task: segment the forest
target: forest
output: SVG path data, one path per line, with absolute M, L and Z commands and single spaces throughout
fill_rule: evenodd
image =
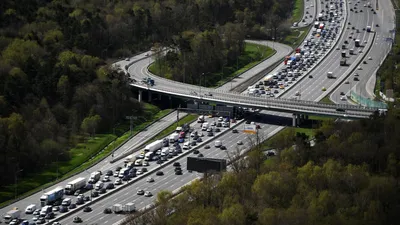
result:
M 143 108 L 133 97 L 126 74 L 111 70 L 109 65 L 118 59 L 127 57 L 155 46 L 170 46 L 180 52 L 192 51 L 185 67 L 195 69 L 208 67 L 217 69 L 222 64 L 237 57 L 244 37 L 268 37 L 280 35 L 278 27 L 284 24 L 293 7 L 293 0 L 234 0 L 204 1 L 182 0 L 173 1 L 117 0 L 1 0 L 0 5 L 0 171 L 2 175 L 0 186 L 14 183 L 16 174 L 22 176 L 40 170 L 48 164 L 57 160 L 69 160 L 68 150 L 86 138 L 95 134 L 109 131 L 127 115 L 140 114 Z M 209 57 L 207 62 L 194 58 L 203 47 L 211 45 L 218 47 L 206 53 Z M 201 65 L 192 64 L 201 61 Z
M 278 152 L 277 156 L 266 156 L 258 146 L 254 146 L 246 158 L 231 163 L 231 171 L 208 176 L 185 187 L 183 192 L 170 200 L 171 193 L 166 191 L 159 193 L 156 200 L 158 207 L 141 217 L 128 217 L 124 224 L 135 225 L 147 224 L 152 225 L 186 224 L 191 225 L 210 225 L 214 224 L 231 225 L 268 225 L 301 224 L 363 225 L 374 224 L 391 225 L 398 224 L 400 205 L 399 179 L 400 173 L 400 141 L 398 137 L 400 130 L 400 109 L 392 109 L 386 117 L 375 115 L 370 119 L 349 122 L 326 120 L 315 132 L 315 145 L 311 147 L 309 137 L 303 133 L 297 133 L 290 127 L 271 139 L 271 144 Z

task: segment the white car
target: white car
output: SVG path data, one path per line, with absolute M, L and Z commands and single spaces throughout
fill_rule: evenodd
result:
M 148 177 L 146 181 L 149 183 L 154 182 L 154 179 L 152 177 Z
M 339 99 L 343 100 L 347 100 L 347 97 L 345 96 L 341 96 L 341 98 Z
M 110 177 L 108 176 L 104 176 L 102 180 L 103 182 L 107 182 L 110 181 Z
M 362 70 L 361 66 L 358 66 L 357 68 L 358 70 Z
M 118 185 L 122 184 L 122 180 L 119 178 L 114 181 L 114 185 Z
M 142 166 L 149 166 L 149 162 L 147 161 L 143 161 L 142 164 Z
M 149 191 L 146 191 L 144 195 L 146 197 L 151 197 L 152 195 L 153 194 Z

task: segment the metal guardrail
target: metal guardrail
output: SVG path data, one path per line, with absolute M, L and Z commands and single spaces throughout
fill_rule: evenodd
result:
M 208 96 L 200 95 L 190 89 L 183 90 L 179 89 L 174 89 L 163 87 L 148 87 L 147 85 L 131 84 L 134 86 L 152 91 L 173 95 L 195 99 L 202 100 L 215 101 L 229 104 L 240 105 L 259 108 L 272 109 L 279 111 L 284 111 L 298 113 L 315 113 L 336 116 L 343 116 L 344 112 L 337 112 L 336 109 L 340 107 L 345 110 L 351 110 L 344 113 L 350 117 L 352 116 L 356 118 L 366 118 L 378 109 L 372 108 L 349 105 L 338 105 L 338 106 L 329 104 L 310 101 L 287 99 L 272 99 L 264 97 L 257 97 L 239 94 L 235 94 L 219 90 L 214 90 L 210 91 L 214 95 Z

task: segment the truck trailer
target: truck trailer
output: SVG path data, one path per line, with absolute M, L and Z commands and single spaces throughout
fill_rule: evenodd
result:
M 123 211 L 126 213 L 131 213 L 136 211 L 136 208 L 134 203 L 132 202 L 125 204 L 123 208 Z
M 89 183 L 95 184 L 93 183 L 96 183 L 99 179 L 100 181 L 101 173 L 98 171 L 94 171 L 96 172 L 92 172 L 89 179 Z
M 146 146 L 144 150 L 146 151 L 144 152 L 148 152 L 151 151 L 151 152 L 155 151 L 159 149 L 163 146 L 163 140 L 157 140 Z
M 19 209 L 15 208 L 11 210 L 6 213 L 3 218 L 4 218 L 4 222 L 6 223 L 10 223 L 13 219 L 20 219 L 21 211 Z
M 65 194 L 67 195 L 71 195 L 75 193 L 75 191 L 84 187 L 85 187 L 86 183 L 86 179 L 84 177 L 80 177 L 68 183 L 65 187 Z
M 172 143 L 176 142 L 179 138 L 179 134 L 178 133 L 175 133 L 171 134 L 168 138 L 169 142 Z
M 50 191 L 43 194 L 40 198 L 41 206 L 50 205 L 57 201 L 57 200 L 61 200 L 64 195 L 64 188 L 60 186 Z
M 112 207 L 112 211 L 117 214 L 124 212 L 123 211 L 123 206 L 120 204 L 114 204 Z

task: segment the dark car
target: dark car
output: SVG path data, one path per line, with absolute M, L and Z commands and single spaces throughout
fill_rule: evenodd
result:
M 109 183 L 106 185 L 106 189 L 114 189 L 115 187 L 113 183 Z
M 244 123 L 249 124 L 251 123 L 251 121 L 247 121 Z
M 200 153 L 199 155 L 198 153 L 198 157 L 204 157 L 204 155 Z
M 237 129 L 234 129 L 233 128 L 232 133 L 238 133 Z
M 208 132 L 207 135 L 209 137 L 213 136 L 213 132 Z
M 84 201 L 89 201 L 90 199 L 90 197 L 89 196 L 85 196 L 84 199 Z
M 195 154 L 199 154 L 199 149 L 198 151 L 197 149 L 192 152 Z
M 76 204 L 79 205 L 84 204 L 84 199 L 83 198 L 79 198 L 76 200 Z M 71 210 L 71 205 L 73 205 L 72 203 L 69 207 Z M 76 205 L 75 206 L 76 208 Z
M 74 217 L 73 222 L 76 223 L 82 223 L 82 219 L 79 217 Z
M 61 213 L 68 212 L 68 207 L 66 206 L 61 206 L 59 212 Z
M 142 172 L 145 173 L 143 172 L 148 172 L 147 168 L 142 168 Z
M 49 212 L 45 217 L 45 219 L 49 219 L 47 220 L 52 219 L 56 216 L 55 215 L 53 212 Z
M 114 170 L 119 171 L 123 168 L 119 166 L 117 167 L 116 168 L 116 169 Z
M 339 108 L 337 108 L 336 111 L 341 112 L 345 112 L 345 109 Z
M 204 149 L 210 149 L 210 145 L 205 145 Z
M 182 170 L 181 167 L 176 167 L 175 166 L 174 171 L 178 171 Z
M 75 209 L 76 208 L 76 204 L 71 204 L 67 207 L 70 209 Z
M 215 132 L 220 132 L 221 131 L 218 127 L 217 129 L 216 127 Z
M 358 77 L 354 77 L 353 80 L 355 81 L 359 81 L 359 78 Z
M 202 142 L 202 138 L 199 137 L 196 141 L 198 143 Z
M 93 189 L 93 184 L 87 184 L 85 187 L 86 190 L 90 190 Z
M 221 145 L 220 148 L 222 150 L 226 150 L 226 146 Z
M 191 141 L 190 145 L 192 146 L 196 146 L 197 142 L 196 144 L 196 141 Z
M 182 175 L 182 171 L 180 170 L 176 171 L 175 170 L 175 175 Z
M 113 171 L 111 170 L 107 170 L 105 174 L 108 176 L 113 176 Z
M 92 211 L 91 207 L 87 206 L 85 206 L 83 210 L 85 212 L 91 212 Z
M 307 76 L 310 78 L 313 78 L 313 76 L 311 75 Z
M 174 162 L 173 165 L 175 167 L 180 167 L 181 166 L 179 162 Z
M 103 189 L 100 189 L 99 193 L 102 194 L 106 193 L 106 188 L 101 188 Z
M 157 171 L 156 174 L 157 176 L 161 176 L 165 174 L 161 171 Z
M 112 212 L 111 208 L 105 208 L 103 212 L 103 213 L 107 214 L 111 214 Z

